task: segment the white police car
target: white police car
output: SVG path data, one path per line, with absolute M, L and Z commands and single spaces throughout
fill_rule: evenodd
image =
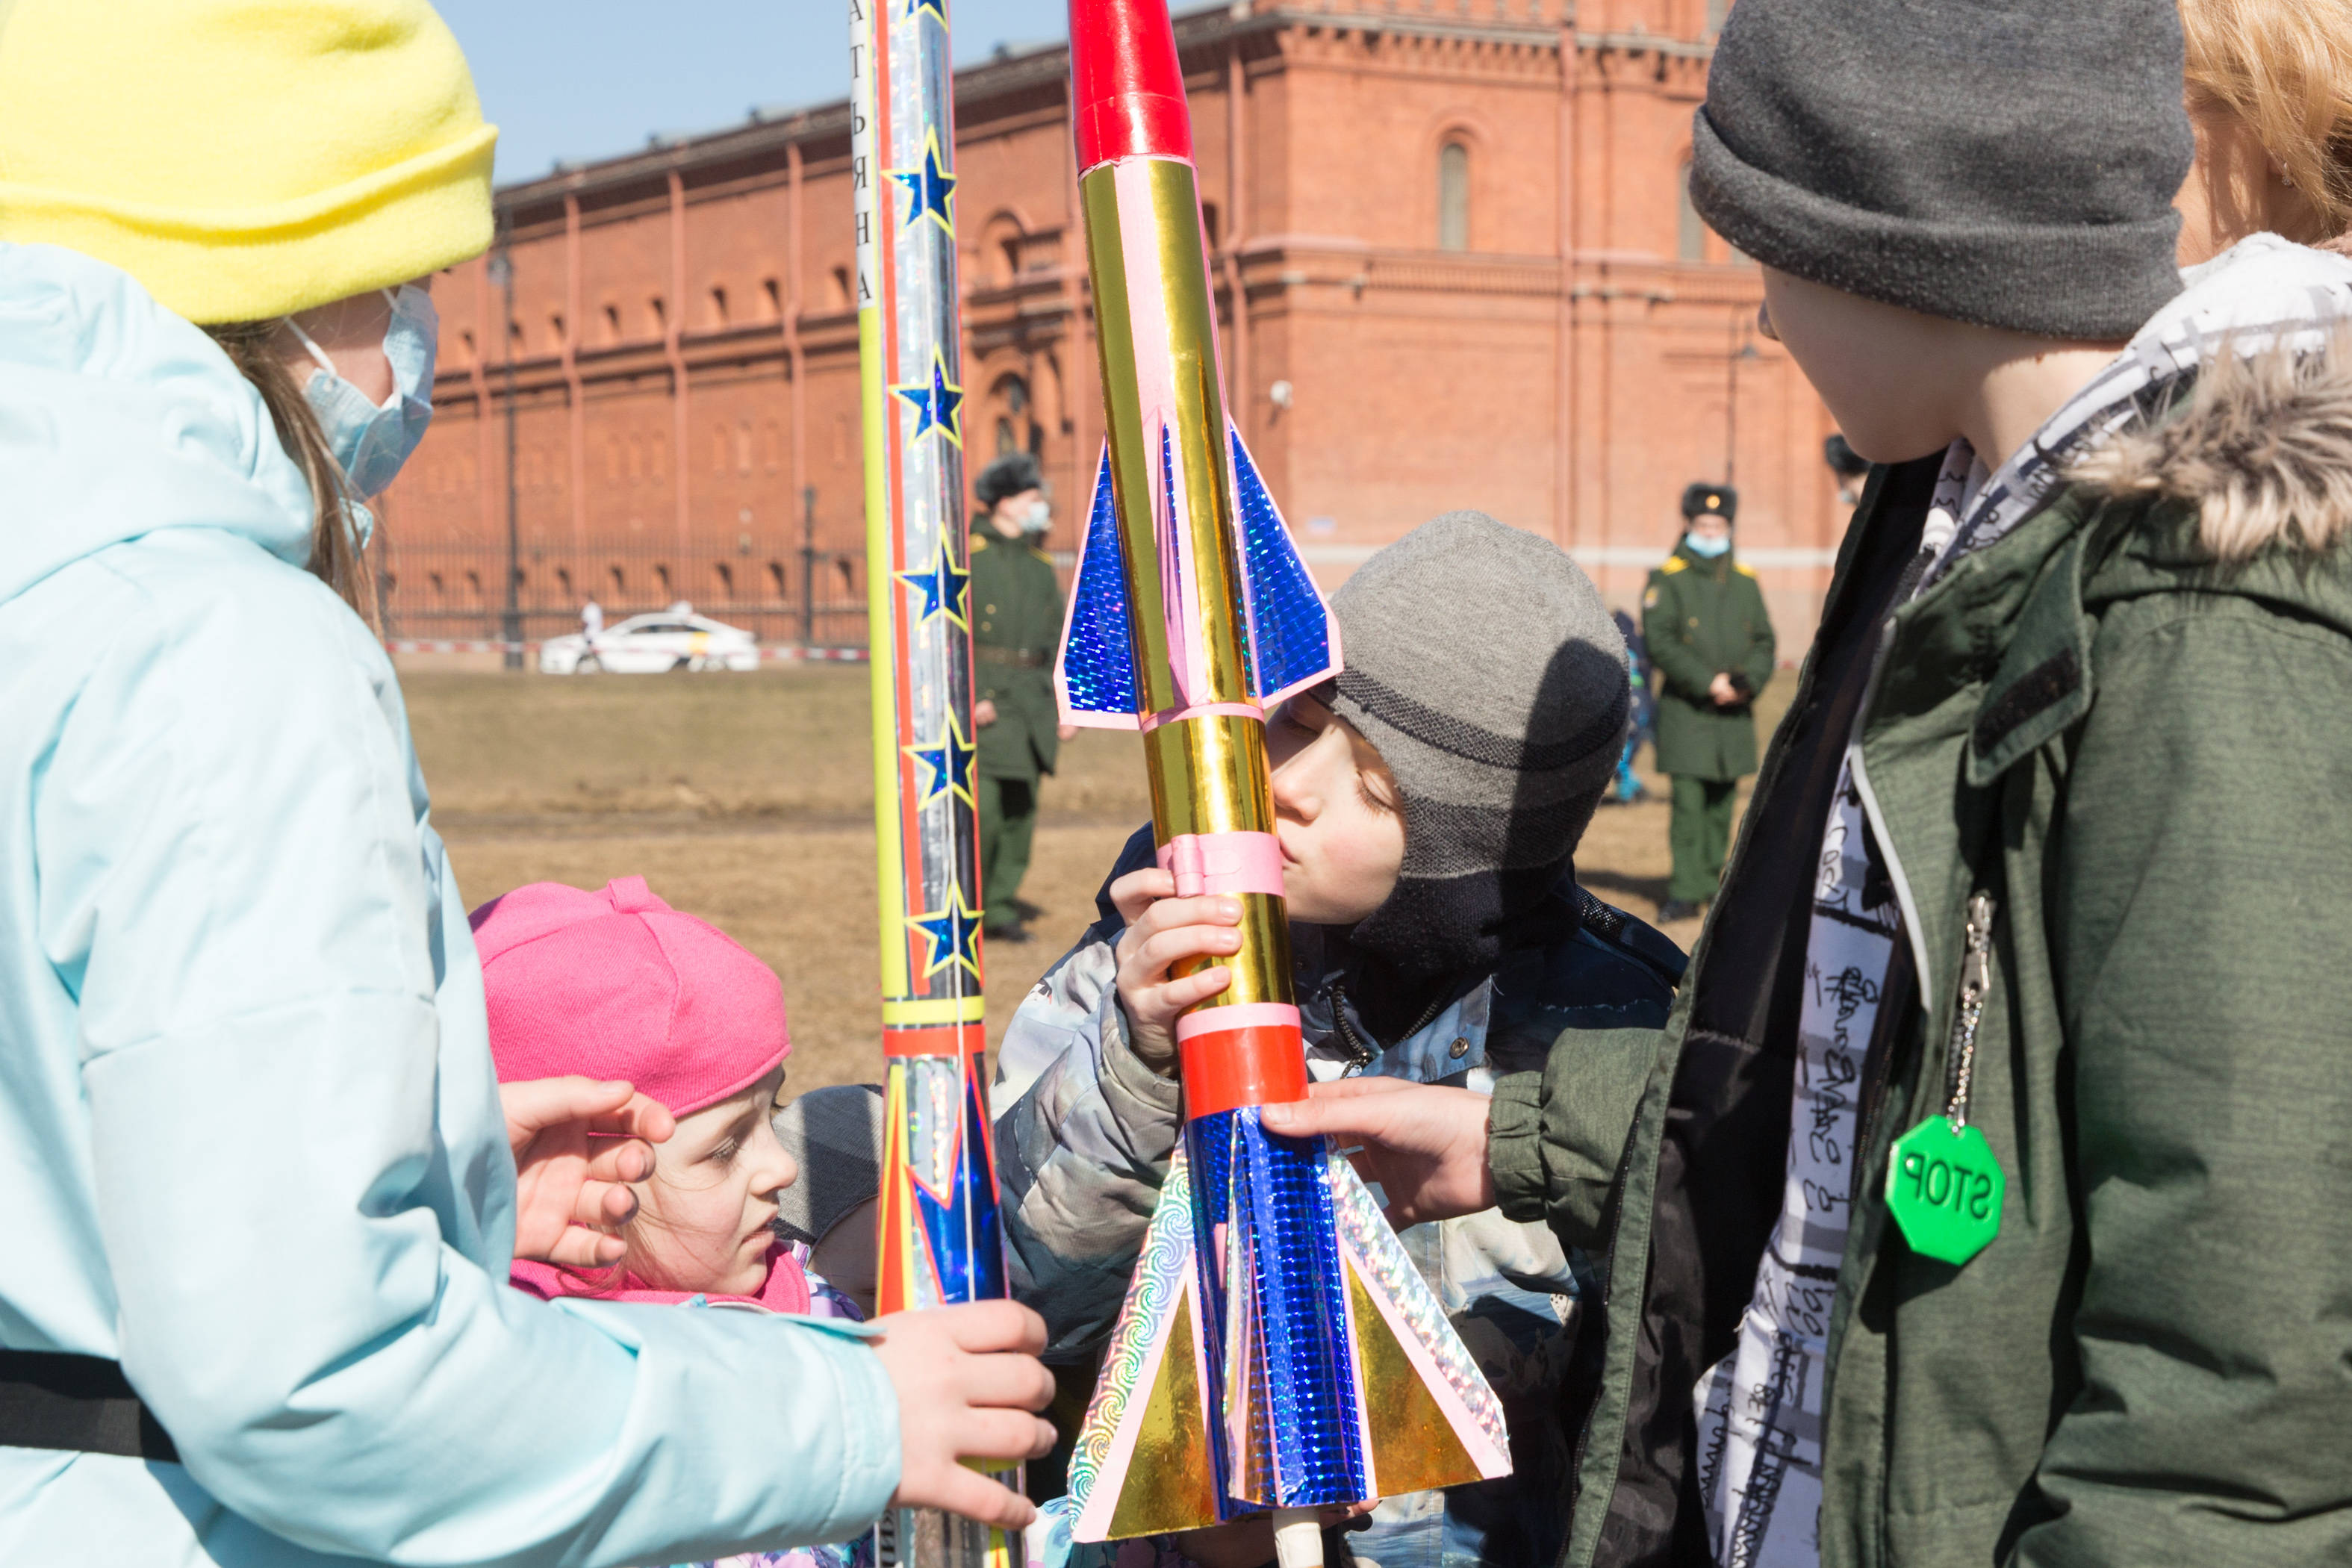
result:
M 670 610 L 637 615 L 604 628 L 592 638 L 583 633 L 551 638 L 541 646 L 538 667 L 542 674 L 649 673 L 728 669 L 748 671 L 758 668 L 757 638 L 750 632 L 675 606 Z

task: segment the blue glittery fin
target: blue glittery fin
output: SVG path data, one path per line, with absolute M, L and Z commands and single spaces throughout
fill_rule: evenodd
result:
M 1260 701 L 1269 707 L 1297 690 L 1326 679 L 1341 667 L 1338 630 L 1288 531 L 1239 434 L 1229 426 L 1240 549 L 1245 577 L 1252 686 Z
M 1213 1420 L 1225 1517 L 1258 1509 L 1348 1503 L 1371 1497 L 1360 1381 L 1350 1343 L 1348 1291 L 1328 1176 L 1328 1153 L 1323 1141 L 1288 1139 L 1264 1130 L 1255 1107 L 1196 1118 L 1186 1129 L 1195 1170 L 1195 1230 L 1202 1238 L 1198 1281 L 1207 1301 L 1209 1381 L 1220 1390 L 1222 1409 Z
M 1108 442 L 1097 472 L 1076 566 L 1066 633 L 1055 671 L 1056 694 L 1065 721 L 1098 727 L 1132 728 L 1139 724 L 1137 673 L 1129 628 L 1121 544 L 1112 488 Z

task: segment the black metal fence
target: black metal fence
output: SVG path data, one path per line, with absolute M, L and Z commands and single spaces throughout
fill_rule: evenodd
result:
M 746 535 L 735 552 L 683 554 L 676 550 L 526 547 L 514 556 L 516 628 L 521 641 L 535 642 L 581 630 L 583 609 L 593 599 L 607 625 L 685 602 L 699 614 L 751 631 L 762 643 L 824 647 L 864 647 L 868 637 L 863 552 L 814 550 Z M 368 552 L 375 575 L 384 635 L 388 640 L 492 641 L 505 636 L 509 554 L 505 547 L 437 542 L 411 547 L 404 543 L 397 525 L 381 527 Z

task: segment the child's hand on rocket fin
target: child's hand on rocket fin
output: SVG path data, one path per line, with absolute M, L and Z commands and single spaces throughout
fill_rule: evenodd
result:
M 1117 992 L 1129 1026 L 1129 1046 L 1137 1057 L 1163 1076 L 1173 1075 L 1177 1053 L 1173 1022 L 1187 1007 L 1224 992 L 1231 981 L 1231 970 L 1219 963 L 1192 973 L 1171 977 L 1171 967 L 1197 958 L 1221 959 L 1240 950 L 1240 900 L 1221 894 L 1177 898 L 1172 872 L 1150 867 L 1118 879 L 1108 890 L 1127 926 L 1115 946 Z
M 1265 1128 L 1292 1137 L 1326 1136 L 1344 1151 L 1364 1181 L 1381 1184 L 1388 1217 L 1394 1227 L 1477 1213 L 1496 1204 L 1496 1192 L 1488 1161 L 1490 1098 L 1472 1090 L 1416 1083 L 1388 1077 L 1360 1077 L 1313 1085 L 1305 1101 L 1266 1105 L 1261 1114 Z
M 1009 1300 L 990 1300 L 886 1315 L 874 1321 L 885 1332 L 874 1344 L 898 1394 L 903 1468 L 893 1507 L 942 1510 L 991 1526 L 1018 1530 L 1034 1520 L 1035 1509 L 1026 1499 L 964 1465 L 965 1460 L 1017 1461 L 1040 1458 L 1050 1450 L 1056 1436 L 1051 1425 L 1032 1413 L 1044 1410 L 1055 1394 L 1053 1377 L 1036 1358 L 1046 1340 L 1045 1322 L 1034 1310 Z

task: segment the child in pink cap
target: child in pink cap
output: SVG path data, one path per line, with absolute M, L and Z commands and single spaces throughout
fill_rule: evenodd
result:
M 790 1047 L 781 982 L 768 966 L 706 921 L 673 910 L 635 876 L 592 893 L 553 882 L 531 883 L 482 906 L 470 916 L 484 977 L 492 1052 L 500 1081 L 575 1075 L 628 1081 L 673 1112 L 677 1130 L 656 1148 L 652 1175 L 636 1184 L 639 1210 L 620 1230 L 628 1250 L 610 1270 L 581 1270 L 521 1259 L 512 1265 L 512 1283 L 544 1299 L 570 1296 L 642 1301 L 709 1300 L 827 1316 L 856 1315 L 836 1294 L 813 1290 L 799 1257 L 776 1236 L 777 1194 L 795 1181 L 798 1168 L 770 1126 Z
M 594 893 L 551 882 L 530 884 L 479 907 L 470 917 L 484 976 L 492 1053 L 500 1082 L 575 1075 L 628 1081 L 673 1112 L 677 1131 L 656 1149 L 654 1172 L 635 1186 L 640 1206 L 620 1230 L 628 1250 L 613 1268 L 590 1273 L 521 1258 L 512 1264 L 511 1283 L 543 1299 L 571 1296 L 635 1301 L 718 1304 L 856 1319 L 856 1309 L 802 1268 L 807 1248 L 785 1244 L 774 1232 L 779 1194 L 796 1181 L 798 1167 L 772 1128 L 790 1043 L 781 984 L 773 971 L 708 922 L 673 910 L 638 877 L 626 877 Z M 852 1543 L 741 1555 L 704 1568 L 865 1568 L 872 1556 L 869 1537 Z

